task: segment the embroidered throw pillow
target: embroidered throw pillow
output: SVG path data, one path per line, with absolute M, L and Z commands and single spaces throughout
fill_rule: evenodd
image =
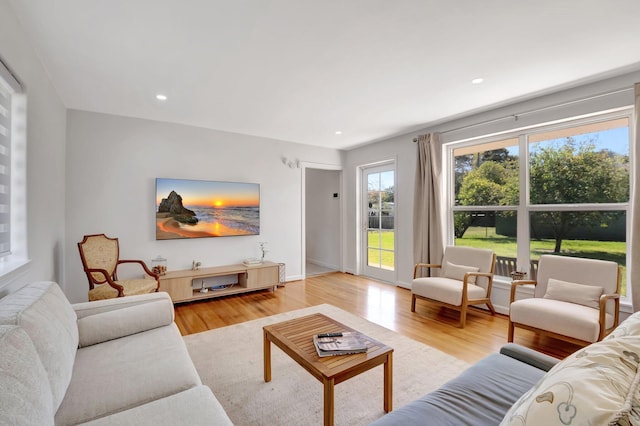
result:
M 566 358 L 551 369 L 530 391 L 525 394 L 513 405 L 504 418 L 500 425 L 587 425 L 640 425 L 640 400 L 639 396 L 640 372 L 640 340 L 637 335 L 617 337 L 592 344 Z

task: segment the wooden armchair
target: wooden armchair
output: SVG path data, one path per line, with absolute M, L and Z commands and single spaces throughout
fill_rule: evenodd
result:
M 495 310 L 490 299 L 495 265 L 495 254 L 491 250 L 463 247 L 450 246 L 445 249 L 442 264 L 433 264 L 417 263 L 414 268 L 414 278 L 412 282 L 412 294 L 411 311 L 415 313 L 416 299 L 421 299 L 436 303 L 460 311 L 460 327 L 464 328 L 466 322 L 467 308 L 471 305 L 486 304 L 493 316 L 495 314 Z M 441 276 L 429 277 L 419 277 L 418 272 L 425 268 L 441 268 Z
M 146 264 L 140 260 L 125 260 L 119 259 L 119 244 L 117 238 L 110 238 L 103 234 L 85 235 L 82 242 L 78 243 L 81 260 L 89 282 L 89 301 L 149 293 L 158 291 L 159 285 L 158 275 L 149 270 Z M 149 278 L 127 279 L 119 280 L 117 276 L 118 264 L 131 263 L 139 264 Z
M 537 274 L 537 280 L 524 280 L 514 281 L 511 287 L 508 341 L 513 343 L 515 327 L 526 329 L 577 344 L 583 345 L 601 340 L 617 326 L 619 321 L 619 309 L 621 270 L 617 262 L 550 255 L 544 255 L 540 257 Z M 517 287 L 528 284 L 535 285 L 534 297 L 516 300 Z

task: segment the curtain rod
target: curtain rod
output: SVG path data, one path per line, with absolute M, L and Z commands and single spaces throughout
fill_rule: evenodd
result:
M 461 130 L 472 128 L 510 119 L 517 121 L 520 117 L 548 110 L 583 102 L 633 90 L 633 86 L 629 88 L 623 88 L 575 100 L 553 105 L 523 112 L 480 122 L 455 128 L 440 132 L 440 134 L 445 134 Z M 413 138 L 413 143 L 417 142 L 418 138 Z

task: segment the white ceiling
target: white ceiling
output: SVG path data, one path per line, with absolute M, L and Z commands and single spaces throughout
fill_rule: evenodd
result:
M 160 120 L 313 145 L 345 149 L 423 128 L 427 125 L 497 105 L 635 69 L 640 63 L 640 0 L 484 0 L 100 0 L 11 0 L 12 5 L 67 108 Z M 158 92 L 169 96 L 163 103 L 154 98 Z M 476 76 L 486 79 L 482 85 L 470 84 Z

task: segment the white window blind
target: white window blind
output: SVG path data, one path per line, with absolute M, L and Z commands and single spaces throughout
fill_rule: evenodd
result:
M 11 254 L 11 163 L 12 127 L 12 99 L 14 94 L 21 92 L 21 85 L 15 78 L 5 65 L 0 61 L 0 257 L 6 256 Z

